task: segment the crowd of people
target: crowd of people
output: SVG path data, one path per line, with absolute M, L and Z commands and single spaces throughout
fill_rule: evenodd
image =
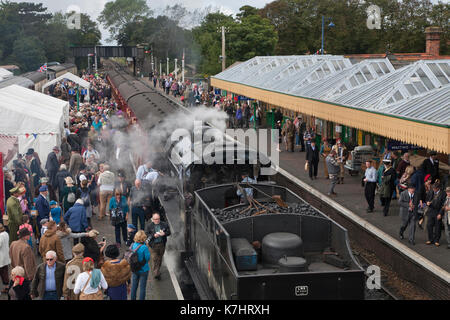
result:
M 114 137 L 119 132 L 126 132 L 131 124 L 124 116 L 111 94 L 110 88 L 103 74 L 83 74 L 82 78 L 90 82 L 90 100 L 85 102 L 82 96 L 79 106 L 72 90 L 76 85 L 68 80 L 50 87 L 49 94 L 70 101 L 70 122 L 65 124 L 65 134 L 60 145 L 54 146 L 44 164 L 31 147 L 24 156 L 19 154 L 13 162 L 11 170 L 5 171 L 6 211 L 3 217 L 4 224 L 0 224 L 0 275 L 4 286 L 2 291 L 12 300 L 42 299 L 47 300 L 99 300 L 108 299 L 117 300 L 136 299 L 139 288 L 139 299 L 145 299 L 147 280 L 151 273 L 155 279 L 161 279 L 161 263 L 170 229 L 165 220 L 164 211 L 152 189 L 160 173 L 152 168 L 151 160 L 139 167 L 135 175 L 127 177 L 124 163 L 117 160 L 118 148 L 122 147 Z M 115 243 L 107 245 L 106 237 L 99 239 L 100 232 L 93 228 L 95 223 L 100 226 L 109 225 L 115 236 Z M 125 254 L 119 253 L 122 247 Z M 129 181 L 134 181 L 133 187 Z

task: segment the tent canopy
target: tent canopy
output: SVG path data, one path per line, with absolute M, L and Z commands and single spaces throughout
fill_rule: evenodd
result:
M 8 78 L 13 76 L 13 73 L 3 68 L 0 68 L 0 80 Z
M 42 160 L 46 159 L 54 145 L 59 145 L 62 137 L 64 133 L 63 129 L 64 119 L 64 108 L 67 108 L 67 102 L 49 96 L 41 93 L 30 93 L 31 90 L 17 86 L 9 87 L 0 90 L 0 122 L 0 135 L 13 136 L 18 137 L 18 148 L 20 153 L 25 153 L 30 148 L 34 148 Z
M 0 94 L 3 98 L 7 96 L 14 99 L 20 100 L 28 104 L 29 108 L 37 108 L 41 111 L 48 110 L 62 116 L 63 121 L 62 126 L 64 122 L 68 123 L 69 119 L 69 103 L 66 101 L 43 94 L 36 91 L 25 88 L 21 86 L 16 85 L 12 85 L 5 88 L 0 89 Z
M 45 88 L 46 88 L 53 84 L 65 79 L 72 81 L 87 89 L 87 99 L 89 100 L 90 91 L 89 93 L 90 84 L 89 82 L 69 72 L 68 72 L 51 81 L 46 83 L 42 88 L 42 92 L 44 92 Z

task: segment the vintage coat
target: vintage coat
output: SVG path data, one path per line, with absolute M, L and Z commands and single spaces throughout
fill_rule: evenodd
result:
M 64 279 L 63 290 L 63 296 L 68 300 L 79 300 L 79 294 L 74 294 L 73 290 L 75 286 L 76 279 L 79 274 L 83 272 L 82 266 L 82 262 L 84 258 L 83 256 L 79 256 L 74 258 L 66 264 Z
M 51 250 L 56 252 L 57 256 L 57 260 L 60 262 L 65 263 L 65 260 L 64 253 L 62 245 L 61 240 L 58 236 L 55 231 L 53 231 L 47 230 L 43 236 L 41 237 L 39 245 L 39 251 L 45 263 L 46 253 Z
M 418 192 L 414 192 L 413 198 L 412 199 L 412 203 L 414 207 L 413 211 L 410 212 L 409 207 L 410 199 L 409 195 L 408 190 L 404 190 L 400 195 L 398 202 L 400 207 L 399 212 L 400 217 L 403 221 L 407 221 L 410 214 L 414 216 L 414 220 L 418 220 L 418 207 L 420 199 L 420 196 Z
M 19 229 L 19 227 L 22 223 L 22 219 L 23 213 L 21 208 L 19 199 L 13 196 L 12 196 L 8 198 L 7 203 L 8 222 L 9 234 L 9 242 L 10 244 L 14 241 L 18 240 L 18 235 L 17 233 Z
M 42 299 L 45 293 L 46 271 L 46 263 L 43 263 L 38 266 L 33 280 L 31 286 L 31 294 Z M 55 277 L 56 288 L 58 301 L 63 294 L 63 286 L 65 270 L 65 265 L 57 260 L 56 264 Z
M 116 287 L 121 285 L 125 283 L 131 279 L 132 272 L 129 264 L 124 258 L 118 263 L 111 263 L 111 261 L 107 261 L 101 266 L 101 271 L 104 276 L 109 288 Z
M 55 188 L 57 184 L 56 175 L 58 171 L 59 167 L 59 162 L 57 156 L 55 153 L 56 152 L 52 152 L 48 155 L 45 167 L 47 171 L 47 175 L 49 178 L 49 184 Z
M 17 266 L 23 267 L 25 271 L 25 279 L 32 280 L 35 274 L 36 268 L 35 256 L 31 248 L 27 242 L 23 240 L 18 240 L 13 242 L 10 246 L 9 251 L 9 255 L 11 259 L 11 267 L 13 268 Z
M 0 268 L 1 268 L 10 264 L 11 262 L 9 254 L 9 234 L 5 231 L 1 232 L 0 233 Z

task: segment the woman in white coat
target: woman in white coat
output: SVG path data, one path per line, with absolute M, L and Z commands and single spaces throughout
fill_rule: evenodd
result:
M 11 262 L 9 254 L 9 235 L 6 231 L 3 225 L 4 224 L 0 224 L 0 277 L 4 286 L 4 289 L 0 292 L 5 293 L 9 292 L 8 291 L 9 279 L 8 266 Z

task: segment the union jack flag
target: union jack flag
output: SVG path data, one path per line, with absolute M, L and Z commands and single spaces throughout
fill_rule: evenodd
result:
M 38 71 L 41 72 L 47 71 L 47 63 L 44 64 L 44 65 L 40 67 Z

